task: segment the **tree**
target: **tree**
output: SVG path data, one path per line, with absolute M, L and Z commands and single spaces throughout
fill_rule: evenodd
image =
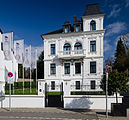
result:
M 38 58 L 37 63 L 37 79 L 44 79 L 44 51 L 43 50 Z M 33 69 L 32 72 L 32 79 L 35 79 L 36 77 L 36 69 Z
M 44 51 L 42 51 L 38 59 L 37 64 L 37 75 L 38 79 L 44 79 Z
M 126 69 L 126 65 L 125 65 L 127 57 L 127 56 L 126 52 L 125 47 L 121 38 L 121 36 L 119 41 L 118 41 L 115 55 L 115 61 L 113 67 L 113 69 L 115 69 L 120 72 L 124 72 Z
M 126 69 L 126 71 L 125 72 L 128 77 L 129 77 L 129 61 L 128 63 L 129 59 L 129 33 L 125 33 L 127 34 L 123 34 L 122 37 L 123 44 L 124 44 L 127 56 L 125 63 Z
M 115 70 L 111 71 L 109 71 L 108 80 L 108 93 L 109 95 L 113 95 L 115 92 L 116 96 L 116 103 L 118 103 L 118 97 L 117 93 L 121 93 L 121 92 L 125 91 L 125 92 L 129 90 L 129 88 L 127 84 L 127 83 L 129 80 L 124 73 L 121 73 Z M 105 91 L 106 91 L 106 76 L 104 76 L 101 81 L 101 83 L 100 87 Z
M 21 78 L 23 77 L 23 68 L 22 64 L 18 64 L 18 77 Z

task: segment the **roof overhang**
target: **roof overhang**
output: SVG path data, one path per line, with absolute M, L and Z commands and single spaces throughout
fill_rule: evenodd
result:
M 78 36 L 86 35 L 97 34 L 105 33 L 105 28 L 104 30 L 100 30 L 90 31 L 80 32 L 76 32 L 62 33 L 57 34 L 45 35 L 41 35 L 42 39 L 47 39 L 56 38 L 65 37 Z

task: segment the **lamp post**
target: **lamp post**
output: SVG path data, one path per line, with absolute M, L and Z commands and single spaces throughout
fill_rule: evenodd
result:
M 106 118 L 108 118 L 108 75 L 109 69 L 108 65 L 106 65 Z

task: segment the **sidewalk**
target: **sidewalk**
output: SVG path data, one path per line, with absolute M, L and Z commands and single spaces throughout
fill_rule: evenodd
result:
M 93 110 L 95 111 L 97 116 L 99 120 L 129 120 L 129 116 L 127 119 L 127 117 L 117 116 L 111 116 L 111 111 L 108 111 L 108 119 L 106 118 L 106 114 L 105 110 Z

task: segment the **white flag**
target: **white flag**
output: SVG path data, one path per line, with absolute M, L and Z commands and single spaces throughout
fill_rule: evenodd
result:
M 23 60 L 22 61 L 22 56 L 24 53 L 24 40 L 17 40 L 15 41 L 14 42 L 14 54 L 16 59 L 19 64 L 22 64 Z
M 12 45 L 13 41 L 13 37 L 12 39 L 13 35 L 12 33 L 4 33 L 6 34 L 2 34 L 2 35 L 3 49 L 6 61 L 7 60 L 11 60 L 12 59 L 11 52 Z
M 31 65 L 31 46 L 27 47 L 26 46 L 24 53 L 24 67 L 30 67 Z
M 37 59 L 37 50 L 36 48 L 32 54 L 32 60 L 31 63 L 32 61 L 31 67 L 32 69 L 36 69 Z
M 8 75 L 8 71 L 9 72 L 5 66 L 5 80 L 7 83 L 9 79 Z

